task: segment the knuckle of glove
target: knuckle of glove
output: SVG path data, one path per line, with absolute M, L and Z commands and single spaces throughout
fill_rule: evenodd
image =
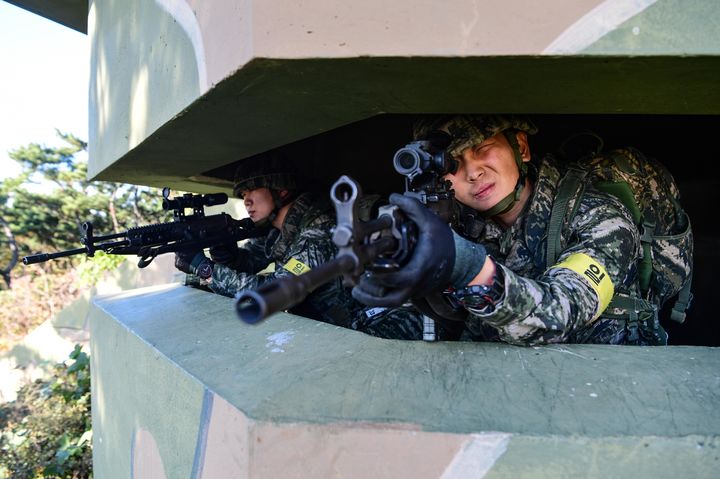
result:
M 176 253 L 175 258 L 175 260 L 174 264 L 177 269 L 185 273 L 189 273 L 189 262 L 185 259 L 178 253 Z
M 225 245 L 211 247 L 209 251 L 211 259 L 215 262 L 221 264 L 227 264 L 232 262 L 235 258 L 237 256 L 238 248 L 236 245 L 231 246 Z

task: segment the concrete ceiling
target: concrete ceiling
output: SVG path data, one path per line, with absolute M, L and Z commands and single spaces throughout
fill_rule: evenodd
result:
M 718 115 L 720 111 L 720 94 L 716 86 L 720 65 L 716 57 L 544 57 L 492 58 L 387 58 L 279 60 L 256 60 L 219 84 L 108 167 L 94 174 L 94 179 L 207 192 L 230 187 L 233 168 L 227 165 L 264 151 L 303 140 L 310 153 L 297 156 L 319 162 L 318 169 L 308 163 L 305 167 L 329 177 L 340 171 L 377 181 L 375 165 L 394 151 L 387 142 L 394 139 L 396 148 L 411 138 L 407 121 L 383 118 L 383 114 L 498 112 L 531 114 L 640 115 Z M 387 149 L 368 151 L 372 145 L 382 143 Z M 365 152 L 364 159 L 355 158 L 353 152 Z M 322 134 L 322 139 L 307 145 L 307 141 Z
M 88 15 L 88 0 L 5 0 L 6 2 L 14 5 L 82 33 L 87 35 Z

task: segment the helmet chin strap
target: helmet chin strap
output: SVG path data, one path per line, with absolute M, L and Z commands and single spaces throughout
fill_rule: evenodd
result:
M 277 217 L 281 208 L 290 203 L 294 200 L 297 194 L 289 191 L 283 199 L 280 194 L 280 191 L 273 189 L 270 190 L 274 204 L 274 208 L 266 217 L 254 223 L 256 227 L 263 227 L 271 225 Z
M 527 174 L 527 165 L 523 161 L 516 135 L 516 130 L 504 130 L 503 133 L 510 145 L 513 151 L 515 160 L 519 171 L 519 177 L 514 190 L 494 206 L 488 210 L 479 212 L 483 217 L 488 218 L 506 213 L 520 200 L 521 194 L 524 187 Z

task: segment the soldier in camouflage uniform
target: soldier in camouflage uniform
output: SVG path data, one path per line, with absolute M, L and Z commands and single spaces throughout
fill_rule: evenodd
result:
M 210 259 L 201 252 L 193 251 L 176 254 L 175 267 L 189 274 L 186 283 L 205 286 L 216 293 L 231 297 L 242 290 L 253 289 L 282 277 L 301 274 L 334 258 L 337 250 L 331 239 L 331 230 L 336 225 L 329 198 L 300 190 L 304 182 L 286 159 L 278 155 L 263 155 L 244 161 L 237 170 L 234 187 L 234 195 L 243 199 L 249 216 L 257 227 L 269 228 L 267 236 L 248 240 L 239 248 L 237 244 L 221 245 L 210 248 Z M 302 303 L 291 309 L 292 313 L 389 339 L 422 339 L 422 317 L 411 308 L 368 308 L 353 299 L 348 288 L 343 287 L 342 279 L 338 278 L 314 290 Z M 272 265 L 275 271 L 260 272 Z
M 449 151 L 459 162 L 458 171 L 446 177 L 452 182 L 460 208 L 456 233 L 412 198 L 393 195 L 391 199 L 419 226 L 420 234 L 413 257 L 401 271 L 384 275 L 365 276 L 352 294 L 366 305 L 391 304 L 413 297 L 415 301 L 432 291 L 445 290 L 447 297 L 466 310 L 464 338 L 478 340 L 498 340 L 520 345 L 559 343 L 665 344 L 668 337 L 657 322 L 630 321 L 606 310 L 614 293 L 637 295 L 638 283 L 635 266 L 640 254 L 639 233 L 627 208 L 611 195 L 589 188 L 581 198 L 577 212 L 561 229 L 566 244 L 555 265 L 545 266 L 548 221 L 563 169 L 549 156 L 536 163 L 531 158 L 528 136 L 537 130 L 529 121 L 510 116 L 456 116 L 436 118 L 417 124 L 416 137 L 427 138 L 444 131 Z

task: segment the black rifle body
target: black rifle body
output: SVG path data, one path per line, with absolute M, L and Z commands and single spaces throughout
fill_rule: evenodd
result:
M 357 201 L 361 194 L 360 184 L 344 174 L 331 188 L 330 196 L 336 210 L 337 224 L 333 232 L 333 241 L 339 249 L 336 258 L 299 276 L 282 278 L 253 290 L 241 291 L 236 298 L 236 311 L 240 319 L 247 323 L 254 324 L 274 313 L 288 309 L 302 302 L 316 288 L 342 275 L 346 287 L 356 285 L 364 271 L 394 271 L 403 265 L 411 256 L 417 237 L 416 225 L 407 219 L 396 206 L 385 206 L 380 208 L 377 218 L 370 221 L 361 221 L 358 215 Z M 427 142 L 413 142 L 397 151 L 393 160 L 395 170 L 406 177 L 406 195 L 413 196 L 445 220 L 450 222 L 454 212 L 453 203 L 454 193 L 444 175 L 455 172 L 457 165 L 444 150 L 435 148 Z
M 135 255 L 139 257 L 138 266 L 144 268 L 158 255 L 171 252 L 199 250 L 215 245 L 235 243 L 248 238 L 260 236 L 267 232 L 261 228 L 255 228 L 253 222 L 248 218 L 236 220 L 226 213 L 205 216 L 203 207 L 227 203 L 227 195 L 221 193 L 209 195 L 197 195 L 187 194 L 181 197 L 169 198 L 164 190 L 163 210 L 174 210 L 174 221 L 131 228 L 123 232 L 104 235 L 94 235 L 92 222 L 86 222 L 81 225 L 81 247 L 53 253 L 42 253 L 24 257 L 22 262 L 26 265 L 40 263 L 53 259 L 82 254 L 92 257 L 97 250 L 110 254 Z M 193 215 L 184 215 L 185 208 L 193 208 Z

